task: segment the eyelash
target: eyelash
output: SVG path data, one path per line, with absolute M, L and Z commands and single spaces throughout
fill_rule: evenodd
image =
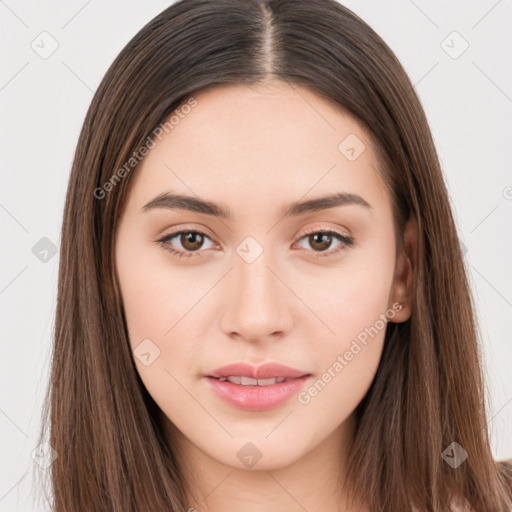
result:
M 324 251 L 312 251 L 317 253 L 317 257 L 328 257 L 332 256 L 340 251 L 353 246 L 355 242 L 353 238 L 342 234 L 334 230 L 314 229 L 303 234 L 299 240 L 299 241 L 312 234 L 319 234 L 334 235 L 341 243 L 336 249 Z M 179 235 L 190 233 L 198 234 L 204 237 L 211 238 L 205 233 L 198 230 L 182 230 L 166 235 L 161 238 L 156 240 L 161 246 L 175 256 L 180 257 L 191 257 L 196 255 L 199 251 L 180 251 L 172 248 L 166 247 L 170 240 Z

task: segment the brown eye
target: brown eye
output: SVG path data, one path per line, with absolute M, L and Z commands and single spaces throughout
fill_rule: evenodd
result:
M 320 253 L 316 256 L 328 256 L 333 255 L 339 251 L 354 245 L 354 241 L 353 238 L 341 234 L 336 231 L 322 230 L 318 230 L 305 234 L 300 240 L 306 240 L 309 245 L 313 250 L 313 252 Z M 329 251 L 333 243 L 333 239 L 339 242 L 335 248 Z
M 202 234 L 195 232 L 183 232 L 180 236 L 180 242 L 185 250 L 190 251 L 195 251 L 201 248 L 204 242 L 204 238 Z
M 181 257 L 185 256 L 186 257 L 194 256 L 194 253 L 201 254 L 200 248 L 204 248 L 205 239 L 210 239 L 206 234 L 199 231 L 191 230 L 187 231 L 179 231 L 168 235 L 158 240 L 159 244 L 174 255 Z
M 308 236 L 308 240 L 310 244 L 313 248 L 321 251 L 329 249 L 332 243 L 332 235 L 325 233 L 316 233 Z
M 206 240 L 211 240 L 209 236 L 202 232 L 194 230 L 180 231 L 165 236 L 157 241 L 163 247 L 175 256 L 182 257 L 200 256 Z M 306 240 L 317 256 L 330 256 L 344 249 L 354 245 L 353 239 L 336 231 L 318 230 L 305 234 L 300 240 Z M 334 240 L 339 242 L 335 249 L 330 250 Z

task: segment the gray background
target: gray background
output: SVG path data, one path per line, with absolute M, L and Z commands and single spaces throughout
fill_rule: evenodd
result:
M 56 301 L 58 252 L 52 256 L 51 246 L 58 248 L 65 193 L 72 159 L 82 121 L 93 94 L 107 68 L 129 39 L 147 22 L 172 2 L 75 0 L 38 2 L 33 1 L 0 0 L 0 30 L 2 61 L 0 72 L 1 162 L 0 217 L 2 240 L 0 275 L 1 338 L 0 453 L 0 512 L 43 510 L 31 501 L 33 451 L 36 447 L 43 393 L 47 380 Z M 512 222 L 511 136 L 512 132 L 512 0 L 452 1 L 401 0 L 385 1 L 342 2 L 370 24 L 394 50 L 412 79 L 429 118 L 449 188 L 478 309 L 489 395 L 489 423 L 493 452 L 498 459 L 512 457 L 512 438 L 509 434 L 512 421 L 511 331 L 512 327 Z M 59 47 L 48 56 L 53 44 Z

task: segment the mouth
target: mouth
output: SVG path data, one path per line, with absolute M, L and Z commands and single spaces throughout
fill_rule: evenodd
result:
M 285 377 L 281 376 L 272 378 L 258 379 L 240 375 L 216 377 L 210 376 L 205 377 L 214 393 L 225 402 L 236 408 L 248 411 L 263 411 L 277 408 L 286 402 L 303 388 L 306 382 L 312 375 L 306 374 L 299 377 Z
M 245 386 L 269 386 L 296 379 L 296 377 L 277 377 L 262 379 L 257 379 L 241 375 L 239 376 L 225 376 L 217 378 L 215 377 L 209 377 L 224 382 L 229 382 L 233 384 Z

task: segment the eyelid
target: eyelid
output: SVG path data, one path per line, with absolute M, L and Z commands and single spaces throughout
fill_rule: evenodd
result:
M 328 232 L 328 233 L 332 232 L 336 233 L 342 237 L 349 239 L 352 238 L 350 234 L 349 233 L 345 233 L 341 230 L 337 228 L 326 227 L 325 225 L 321 227 L 314 227 L 303 232 L 300 238 L 302 238 L 307 235 L 315 233 L 324 232 Z
M 340 229 L 324 226 L 320 227 L 315 227 L 305 231 L 301 235 L 295 243 L 299 243 L 310 234 L 323 233 L 329 234 L 336 237 L 341 244 L 333 249 L 331 248 L 325 251 L 317 251 L 307 250 L 305 252 L 314 253 L 314 258 L 331 257 L 335 257 L 340 252 L 349 249 L 355 245 L 355 241 L 352 235 L 343 233 Z
M 211 240 L 220 245 L 216 240 L 215 236 L 211 234 L 207 227 L 199 226 L 201 227 L 186 225 L 180 225 L 178 230 L 178 228 L 172 231 L 158 236 L 153 240 L 157 242 L 164 239 L 168 239 L 180 234 L 193 232 L 207 237 Z
M 302 232 L 294 244 L 298 243 L 311 234 L 324 233 L 336 235 L 341 245 L 336 248 L 322 251 L 305 250 L 308 252 L 316 253 L 315 257 L 326 257 L 333 256 L 340 251 L 344 250 L 353 246 L 355 242 L 353 237 L 349 234 L 343 233 L 340 229 L 325 226 L 319 227 L 314 227 Z M 165 248 L 165 244 L 171 239 L 185 233 L 195 233 L 207 238 L 216 243 L 213 237 L 201 229 L 185 226 L 173 232 L 157 237 L 155 241 Z M 193 257 L 202 257 L 205 251 L 200 249 L 196 251 L 187 251 L 172 249 L 165 249 L 176 256 Z
M 216 243 L 211 236 L 202 229 L 194 228 L 181 227 L 181 228 L 172 232 L 157 237 L 154 241 L 158 243 L 166 250 L 175 256 L 180 257 L 202 257 L 204 251 L 200 250 L 196 251 L 186 251 L 174 249 L 170 249 L 166 248 L 166 244 L 168 244 L 170 239 L 174 238 L 185 233 L 195 233 L 207 238 L 211 240 L 214 244 Z

